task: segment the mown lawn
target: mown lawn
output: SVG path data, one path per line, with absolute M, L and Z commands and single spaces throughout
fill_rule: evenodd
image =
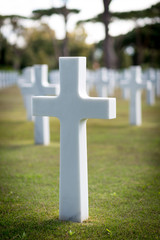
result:
M 122 100 L 117 91 L 117 119 L 113 120 L 88 120 L 87 127 L 88 155 L 89 199 L 89 220 L 81 224 L 63 221 L 59 221 L 59 134 L 59 121 L 55 118 L 50 118 L 51 132 L 51 145 L 46 147 L 34 145 L 33 128 L 33 123 L 26 121 L 25 111 L 19 89 L 15 87 L 0 90 L 0 239 L 4 240 L 9 239 L 51 240 L 56 239 L 100 239 L 129 240 L 160 239 L 160 99 L 156 99 L 156 105 L 152 107 L 146 105 L 144 97 L 143 100 L 143 123 L 141 127 L 129 126 L 128 119 L 128 102 Z

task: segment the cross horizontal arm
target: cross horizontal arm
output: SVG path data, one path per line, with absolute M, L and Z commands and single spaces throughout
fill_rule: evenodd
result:
M 58 117 L 59 110 L 58 103 L 58 97 L 50 96 L 34 96 L 32 99 L 32 103 L 33 115 L 36 116 L 47 116 Z
M 143 89 L 147 88 L 147 82 L 142 82 L 144 83 L 140 83 L 137 87 L 138 88 Z
M 29 83 L 27 84 L 28 83 L 24 84 L 21 86 L 20 87 L 22 94 L 31 95 L 35 94 L 34 93 L 33 87 L 32 84 Z
M 116 118 L 116 99 L 114 98 L 99 98 L 92 97 L 88 98 L 83 98 L 82 100 L 83 106 L 82 110 L 81 119 L 87 119 L 91 118 L 98 119 L 111 119 Z
M 58 95 L 59 91 L 59 89 L 58 85 L 54 84 L 45 84 L 43 89 L 44 95 Z
M 120 83 L 120 87 L 123 88 L 129 88 L 130 86 L 130 82 L 126 81 L 121 81 Z

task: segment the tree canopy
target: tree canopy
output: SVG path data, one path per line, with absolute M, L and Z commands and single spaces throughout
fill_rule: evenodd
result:
M 153 20 L 154 18 L 154 21 L 159 21 L 160 17 L 160 2 L 156 4 L 151 6 L 152 7 L 142 10 L 135 11 L 121 12 L 111 12 L 111 16 L 114 18 L 127 20 L 134 19 L 132 20 L 139 19 L 149 18 Z
M 66 5 L 63 6 L 58 8 L 56 7 L 54 7 L 47 9 L 34 10 L 32 13 L 33 13 L 32 19 L 39 19 L 44 16 L 49 16 L 49 17 L 55 14 L 61 15 L 64 17 L 65 29 L 64 27 L 65 35 L 65 36 L 62 47 L 62 55 L 65 56 L 69 55 L 68 39 L 67 32 L 67 26 L 68 16 L 72 13 L 77 14 L 81 11 L 77 9 L 70 9 L 66 7 Z
M 140 35 L 141 43 L 141 55 L 142 61 L 141 65 L 145 67 L 150 67 L 148 66 L 156 67 L 160 67 L 160 46 L 159 35 L 160 23 L 155 23 L 157 24 L 149 24 L 138 28 L 138 34 Z M 124 57 L 125 50 L 128 46 L 133 48 L 133 54 L 130 56 L 131 64 L 136 65 L 137 63 L 137 56 L 139 53 L 139 49 L 136 42 L 137 42 L 137 34 L 135 30 L 133 28 L 133 30 L 124 35 L 121 35 L 115 38 L 115 46 L 118 57 L 119 55 L 119 67 L 124 67 L 123 63 L 120 59 L 122 59 L 122 54 Z
M 51 16 L 55 14 L 61 15 L 65 17 L 66 16 L 67 16 L 72 13 L 76 14 L 80 12 L 80 10 L 76 9 L 69 9 L 64 6 L 62 7 L 56 8 L 52 7 L 54 8 L 44 9 L 35 10 L 34 9 L 32 18 L 34 19 L 38 19 L 44 16 Z

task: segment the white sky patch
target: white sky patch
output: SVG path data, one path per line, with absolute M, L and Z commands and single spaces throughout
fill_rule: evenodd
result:
M 135 25 L 133 21 L 128 21 L 120 20 L 118 21 L 112 22 L 109 26 L 109 34 L 112 36 L 117 36 L 121 34 L 125 34 L 130 31 L 132 30 Z
M 112 11 L 116 11 L 118 12 L 123 11 L 140 10 L 150 7 L 150 6 L 155 4 L 159 2 L 159 0 L 113 0 L 110 5 L 110 10 Z
M 86 43 L 90 44 L 95 42 L 99 42 L 99 39 L 104 39 L 105 35 L 104 28 L 103 24 L 99 23 L 95 23 L 93 26 L 93 23 L 86 23 L 85 26 L 86 31 L 88 32 L 88 36 L 86 40 Z M 93 28 L 94 26 L 94 31 L 92 30 Z

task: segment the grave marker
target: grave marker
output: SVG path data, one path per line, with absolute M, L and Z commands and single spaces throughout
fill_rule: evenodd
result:
M 148 70 L 144 72 L 143 76 L 145 81 L 146 81 L 147 85 L 147 94 L 146 92 L 147 98 L 147 104 L 150 105 L 154 105 L 155 103 L 156 83 L 156 71 L 154 69 L 150 68 Z
M 42 97 L 33 97 L 33 114 L 36 116 L 52 116 L 60 119 L 60 200 L 59 204 L 60 220 L 68 220 L 78 222 L 82 222 L 88 218 L 88 184 L 87 161 L 87 152 L 86 129 L 86 122 L 88 118 L 92 118 L 111 119 L 116 117 L 116 98 L 97 98 L 89 97 L 86 92 L 86 57 L 64 57 L 59 60 L 60 66 L 60 95 L 56 97 L 47 96 L 49 97 L 40 96 Z
M 99 68 L 101 69 L 97 69 L 95 75 L 96 79 L 95 84 L 96 82 L 96 89 L 99 97 L 108 97 L 109 79 L 108 81 L 108 70 L 105 68 Z
M 129 100 L 130 96 L 130 91 L 129 87 L 127 89 L 126 85 L 127 84 L 129 85 L 129 82 L 131 78 L 131 73 L 130 69 L 124 69 L 120 75 L 120 86 L 122 89 L 122 95 L 123 99 L 128 100 Z M 124 84 L 125 82 L 126 84 Z
M 33 69 L 34 73 L 34 82 L 29 84 L 30 83 L 21 86 L 22 94 L 27 95 L 35 96 L 46 95 L 57 95 L 58 91 L 57 85 L 51 84 L 48 83 L 48 66 L 46 65 L 34 65 Z M 35 117 L 34 135 L 35 139 L 35 144 L 39 144 L 48 145 L 50 141 L 49 124 L 49 118 L 47 117 Z
M 157 97 L 160 97 L 160 69 L 157 69 L 156 72 L 156 93 Z
M 27 120 L 29 121 L 33 121 L 34 119 L 34 117 L 32 115 L 32 91 L 31 93 L 32 84 L 34 84 L 34 74 L 33 67 L 25 67 L 27 68 L 23 69 L 22 76 L 19 81 L 19 87 L 20 87 L 24 102 L 25 108 L 26 108 Z M 29 89 L 29 90 L 26 89 L 30 88 Z
M 142 82 L 141 71 L 141 67 L 139 66 L 132 66 L 130 69 L 131 73 L 131 77 L 129 81 L 125 82 L 121 82 L 121 87 L 125 88 L 125 87 L 130 89 L 130 124 L 133 125 L 141 125 L 142 121 L 141 98 L 141 90 L 144 88 L 146 88 L 147 84 L 146 82 Z

